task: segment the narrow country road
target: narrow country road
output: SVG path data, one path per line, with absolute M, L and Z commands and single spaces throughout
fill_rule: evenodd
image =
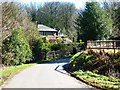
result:
M 91 86 L 89 86 L 81 82 L 70 76 L 69 75 L 66 71 L 64 71 L 62 66 L 68 63 L 69 62 L 69 58 L 65 58 L 67 59 L 62 59 L 58 61 L 55 61 L 47 63 L 34 65 L 25 69 L 16 75 L 11 79 L 8 82 L 4 87 L 5 88 L 91 88 Z

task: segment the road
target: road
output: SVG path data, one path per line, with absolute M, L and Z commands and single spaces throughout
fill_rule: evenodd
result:
M 27 68 L 21 71 L 17 74 L 11 79 L 8 82 L 4 87 L 5 88 L 91 88 L 91 86 L 89 86 L 79 81 L 72 77 L 64 70 L 63 69 L 63 65 L 67 64 L 69 62 L 69 58 L 65 58 L 67 59 L 63 59 L 56 61 L 49 62 L 47 63 L 34 65 Z

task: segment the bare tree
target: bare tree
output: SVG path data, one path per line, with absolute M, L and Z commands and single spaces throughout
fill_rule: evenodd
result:
M 112 32 L 112 37 L 119 37 L 120 35 L 120 2 L 113 2 L 115 1 L 107 2 L 106 0 L 102 0 L 101 4 L 102 4 L 104 9 L 109 13 L 111 14 L 112 19 L 114 23 L 113 22 L 114 27 L 113 34 Z
M 33 32 L 35 28 L 35 26 L 31 21 L 31 19 L 25 9 L 25 6 L 20 4 L 21 3 L 11 2 L 3 2 L 2 5 L 2 32 L 3 30 L 2 34 L 3 38 L 4 39 L 10 35 L 12 30 L 14 30 L 14 29 L 19 27 L 23 29 L 24 33 L 28 35 L 29 36 L 31 36 L 27 34 L 31 32 Z
M 2 58 L 2 29 L 1 31 L 2 25 L 2 3 L 0 3 L 0 66 L 1 68 Z
M 16 4 L 13 2 L 3 2 L 2 5 L 2 28 L 3 34 L 2 32 L 3 38 L 3 39 L 10 35 L 11 31 L 12 30 L 14 30 L 12 29 L 18 26 L 18 22 L 22 21 L 17 18 L 20 17 L 20 16 L 22 12 L 21 10 L 20 12 L 20 7 L 19 9 L 18 4 Z
M 52 28 L 61 29 L 64 34 L 65 34 L 71 39 L 76 36 L 76 31 L 73 26 L 74 24 L 74 22 L 73 22 L 75 19 L 77 15 L 76 16 L 77 12 L 76 14 L 77 11 L 74 5 L 75 4 L 64 2 L 66 3 L 56 2 L 46 2 L 42 7 L 41 5 L 36 7 L 36 5 L 34 6 L 34 2 L 31 6 L 31 9 L 28 10 L 32 10 L 27 12 L 31 12 L 32 19 L 33 21 L 37 21 L 37 23 L 46 25 Z M 32 8 L 34 7 L 34 9 Z

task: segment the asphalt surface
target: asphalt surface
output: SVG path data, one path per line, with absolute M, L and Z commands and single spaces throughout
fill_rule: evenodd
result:
M 64 70 L 63 71 L 63 66 L 69 62 L 69 58 L 65 58 L 67 59 L 62 59 L 58 61 L 55 61 L 47 63 L 34 65 L 27 68 L 21 71 L 8 81 L 8 83 L 3 87 L 6 88 L 92 88 L 91 86 L 87 85 L 82 82 L 79 81 L 72 77 Z

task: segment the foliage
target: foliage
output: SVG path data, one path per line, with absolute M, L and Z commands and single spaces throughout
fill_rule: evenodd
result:
M 63 41 L 63 39 L 61 38 L 57 38 L 57 43 L 62 43 Z
M 53 58 L 57 58 L 65 56 L 69 56 L 75 54 L 79 51 L 81 50 L 81 45 L 84 43 L 80 42 L 82 43 L 63 43 L 53 44 L 49 44 L 51 48 L 51 51 L 47 53 L 47 56 L 45 56 L 49 59 Z
M 25 37 L 29 43 L 32 48 L 32 44 L 33 44 L 35 39 L 40 38 L 42 38 L 39 33 L 39 32 L 35 26 L 35 24 L 31 22 L 27 23 L 27 25 L 25 27 L 27 28 L 22 27 L 24 28 L 22 28 L 25 35 Z M 25 24 L 24 23 L 24 25 L 25 25 Z
M 76 28 L 78 31 L 79 37 L 78 37 L 79 39 L 78 40 L 82 39 L 84 41 L 91 40 L 95 40 L 108 39 L 110 35 L 113 28 L 112 25 L 113 24 L 111 18 L 109 14 L 104 11 L 104 10 L 100 8 L 99 4 L 96 2 L 88 2 L 87 1 L 85 10 L 80 12 L 79 15 L 79 16 L 76 21 L 75 24 L 76 24 Z
M 23 63 L 27 63 L 25 62 L 28 61 L 32 60 L 32 53 L 29 45 L 24 35 L 22 30 L 18 28 L 19 29 L 15 29 L 12 33 L 12 35 L 7 38 L 3 41 L 3 63 L 6 65 L 18 65 Z
M 80 69 L 84 71 L 89 70 L 93 72 L 98 73 L 104 75 L 109 75 L 117 77 L 119 77 L 120 70 L 118 68 L 120 65 L 120 56 L 119 52 L 114 55 L 115 54 L 110 53 L 106 53 L 101 51 L 99 52 L 95 52 L 91 50 L 89 51 L 83 51 L 76 54 L 74 54 L 76 55 L 72 57 L 70 61 L 69 69 L 72 71 L 80 70 Z
M 72 43 L 72 41 L 68 38 L 63 38 L 63 43 Z
M 66 47 L 66 44 L 60 43 L 56 44 L 52 44 L 51 46 L 51 50 L 56 50 L 54 51 L 59 50 L 63 48 Z
M 115 38 L 120 36 L 120 2 L 103 2 L 103 7 L 109 14 L 110 12 L 113 22 L 114 29 L 112 33 L 112 37 L 110 38 Z
M 33 59 L 35 59 L 35 55 L 36 57 L 39 52 L 38 53 L 36 52 L 37 53 L 33 52 L 36 51 L 32 49 L 35 47 L 39 47 L 38 46 L 34 46 L 38 38 L 40 38 L 39 32 L 38 31 L 34 23 L 32 21 L 31 23 L 31 18 L 29 17 L 27 12 L 26 11 L 25 6 L 17 2 L 18 3 L 14 2 L 3 2 L 2 5 L 2 13 L 3 11 L 2 15 L 3 13 L 2 18 L 2 30 L 3 34 L 2 35 L 3 39 L 2 37 L 3 40 L 9 36 L 12 37 L 10 36 L 13 30 L 14 29 L 20 27 L 22 28 L 22 31 L 24 34 L 22 38 L 23 38 L 28 41 L 25 42 L 29 42 L 29 45 L 33 53 L 33 57 L 34 55 Z M 15 59 L 16 55 L 14 55 L 11 53 L 6 53 L 9 54 L 5 57 L 7 58 L 8 55 L 9 57 L 9 58 L 14 57 Z M 14 51 L 16 48 L 16 47 L 14 48 L 13 46 Z M 6 46 L 5 45 L 4 43 L 4 46 L 5 47 L 8 47 Z M 39 50 L 41 49 L 39 48 L 38 48 Z M 21 59 L 20 63 L 22 61 Z M 27 63 L 29 62 L 28 60 Z M 18 61 L 17 63 L 19 63 Z
M 97 86 L 104 89 L 118 89 L 119 87 L 120 79 L 118 79 L 114 77 L 109 76 L 105 76 L 93 73 L 89 71 L 82 72 L 84 71 L 81 70 L 77 71 L 76 71 L 72 74 L 74 74 L 78 77 L 83 80 L 88 80 L 86 81 L 93 85 Z
M 25 34 L 26 32 L 30 31 L 31 28 L 29 28 L 35 25 L 31 24 L 32 23 L 29 17 L 28 16 L 28 15 L 25 9 L 25 6 L 17 2 L 4 2 L 0 4 L 2 4 L 2 10 L 1 8 L 2 12 L 2 33 L 3 31 L 2 36 L 2 38 L 3 40 L 9 36 L 11 35 L 12 30 L 17 29 L 15 28 L 21 27 L 23 30 Z
M 49 38 L 47 37 L 42 37 L 42 39 L 44 43 L 48 43 L 49 45 Z
M 48 52 L 49 50 L 50 52 L 50 46 L 48 40 L 48 38 L 39 36 L 39 37 L 34 38 L 32 41 L 33 45 L 32 43 L 32 49 L 34 61 L 35 62 L 43 59 L 44 55 L 45 57 L 46 55 Z M 46 59 L 47 58 L 45 58 L 45 59 Z
M 51 50 L 50 46 L 50 42 L 48 41 L 51 40 L 46 37 L 42 37 L 43 43 L 41 50 L 41 54 L 40 57 L 42 61 L 43 59 L 46 60 L 46 54 Z
M 50 51 L 50 45 L 48 43 L 44 43 L 42 47 L 42 52 L 45 52 L 46 53 Z
M 9 36 L 10 36 L 13 30 L 20 27 L 21 28 L 22 28 L 26 38 L 30 45 L 31 47 L 32 43 L 32 40 L 40 35 L 39 34 L 39 33 L 37 29 L 36 28 L 35 24 L 32 22 L 31 21 L 30 17 L 29 17 L 27 12 L 26 11 L 25 6 L 21 4 L 18 2 L 3 2 L 2 5 L 2 38 L 3 40 Z
M 31 3 L 30 7 L 28 7 L 26 8 L 28 13 L 31 17 L 32 21 L 35 22 L 37 21 L 38 24 L 42 24 L 48 26 L 52 28 L 56 28 L 57 30 L 61 30 L 64 34 L 68 35 L 68 36 L 71 40 L 74 36 L 75 39 L 76 31 L 74 27 L 73 28 L 74 23 L 73 22 L 75 19 L 77 15 L 76 11 L 77 13 L 77 11 L 74 5 L 74 4 L 66 2 L 62 3 L 63 2 L 47 2 L 43 5 L 39 5 L 38 7 L 35 3 Z
M 40 60 L 41 56 L 40 58 L 41 54 L 43 45 L 44 44 L 42 39 L 40 38 L 42 37 L 37 37 L 39 38 L 34 38 L 32 46 L 32 50 L 34 62 Z
M 51 50 L 58 50 L 69 47 L 70 46 L 72 47 L 70 48 L 75 47 L 82 47 L 80 46 L 84 44 L 84 42 L 79 42 L 81 43 L 60 43 L 54 44 L 50 44 L 51 46 Z

